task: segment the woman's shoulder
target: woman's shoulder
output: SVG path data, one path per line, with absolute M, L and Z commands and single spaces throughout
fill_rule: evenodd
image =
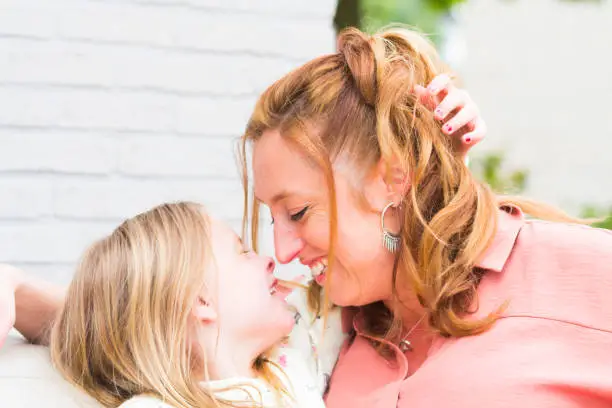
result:
M 562 321 L 571 322 L 588 327 L 612 331 L 612 299 L 609 295 L 612 291 L 612 231 L 581 225 L 538 221 L 534 220 L 525 222 L 518 237 L 514 251 L 509 260 L 507 281 L 516 289 L 513 294 L 519 305 L 524 306 L 519 308 L 539 316 L 548 316 Z
M 132 398 L 128 400 L 121 404 L 118 408 L 173 408 L 172 406 L 165 403 L 161 400 L 155 397 L 146 395 L 140 395 Z
M 598 264 L 612 269 L 612 231 L 585 225 L 551 222 L 536 220 L 529 220 L 524 225 L 519 236 L 519 242 L 524 244 L 523 250 L 530 250 L 532 254 L 544 256 L 549 255 L 566 259 L 568 261 L 574 260 L 583 263 L 590 260 L 594 264 Z

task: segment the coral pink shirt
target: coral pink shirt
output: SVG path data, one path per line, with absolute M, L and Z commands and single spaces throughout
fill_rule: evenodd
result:
M 497 235 L 478 266 L 488 270 L 478 288 L 479 302 L 478 317 L 496 309 L 506 300 L 510 301 L 508 309 L 490 330 L 480 335 L 455 339 L 436 338 L 429 352 L 427 359 L 413 375 L 407 377 L 408 361 L 397 347 L 395 361 L 389 361 L 379 356 L 358 330 L 358 321 L 353 317 L 353 328 L 357 333 L 354 340 L 345 344 L 333 374 L 326 400 L 328 408 L 362 407 L 375 408 L 429 408 L 434 407 L 479 408 L 526 407 L 551 408 L 612 406 L 612 232 L 576 225 L 526 220 L 518 209 L 500 211 Z

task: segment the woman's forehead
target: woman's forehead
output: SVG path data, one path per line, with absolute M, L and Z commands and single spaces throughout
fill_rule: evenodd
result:
M 278 131 L 268 131 L 255 143 L 253 151 L 253 166 L 254 188 L 255 195 L 259 201 L 269 205 L 295 195 L 311 194 L 319 192 L 324 186 L 324 180 L 322 172 L 313 166 L 300 151 L 282 138 Z

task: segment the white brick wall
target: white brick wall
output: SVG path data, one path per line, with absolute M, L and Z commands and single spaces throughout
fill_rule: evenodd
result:
M 202 201 L 214 213 L 238 227 L 241 215 L 242 195 L 237 176 L 232 144 L 242 131 L 257 94 L 279 76 L 308 59 L 334 48 L 333 18 L 335 0 L 300 2 L 271 0 L 1 0 L 0 15 L 0 262 L 10 262 L 58 283 L 69 280 L 76 259 L 87 244 L 111 230 L 120 220 L 164 201 L 186 199 Z
M 560 206 L 577 214 L 584 204 L 612 205 L 612 121 L 610 115 L 612 96 L 612 1 L 574 3 L 558 0 L 470 0 L 459 15 L 467 52 L 462 68 L 466 86 L 480 106 L 489 126 L 488 139 L 479 149 L 503 149 L 508 153 L 509 167 L 530 169 L 528 195 Z

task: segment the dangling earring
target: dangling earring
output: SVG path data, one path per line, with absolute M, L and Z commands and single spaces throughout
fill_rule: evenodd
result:
M 382 237 L 383 245 L 388 251 L 392 253 L 396 253 L 399 248 L 400 236 L 392 233 L 385 228 L 384 220 L 387 210 L 395 204 L 391 201 L 383 210 L 381 214 L 381 221 Z

